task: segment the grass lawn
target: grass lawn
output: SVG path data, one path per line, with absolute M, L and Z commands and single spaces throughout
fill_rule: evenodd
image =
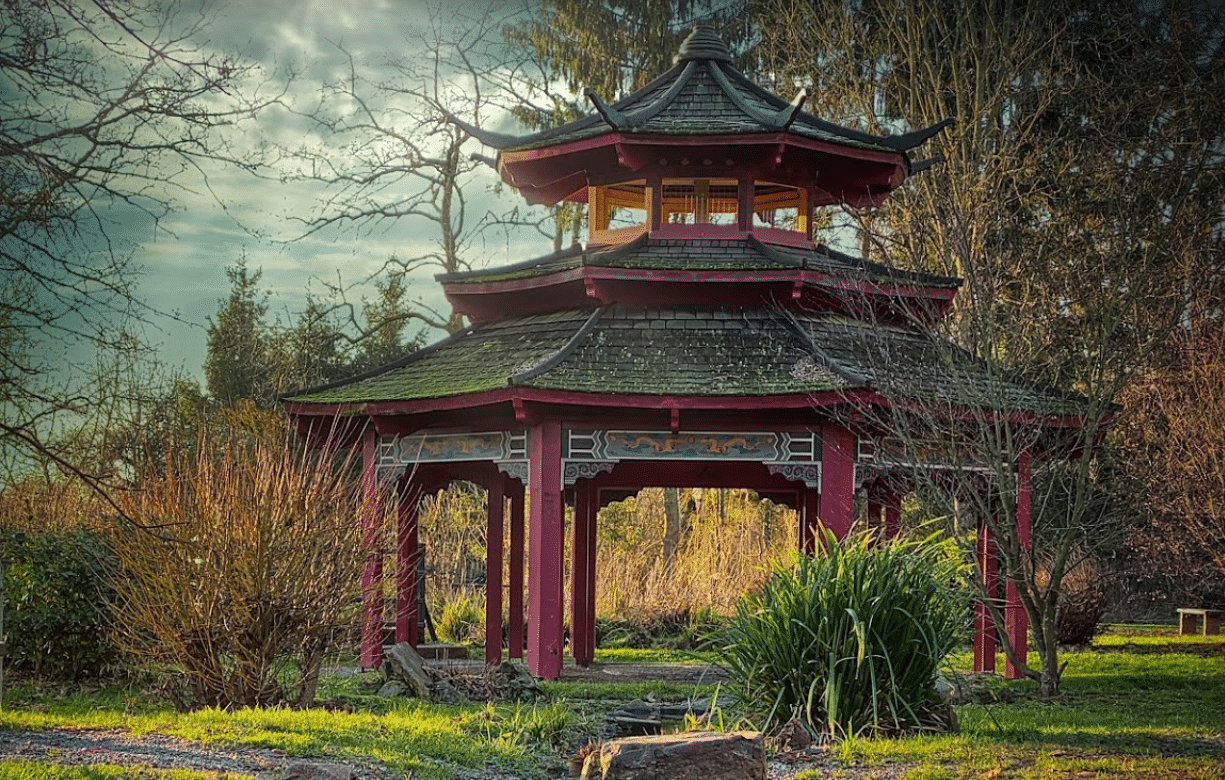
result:
M 1066 654 L 1065 695 L 1050 703 L 1026 698 L 1005 704 L 959 707 L 960 734 L 848 741 L 832 749 L 841 766 L 833 775 L 812 773 L 811 777 L 942 779 L 969 778 L 1152 778 L 1216 780 L 1225 776 L 1225 637 L 1176 637 L 1172 626 L 1160 628 L 1116 627 L 1101 636 L 1092 650 Z M 670 701 L 713 692 L 713 687 L 678 684 L 557 682 L 544 685 L 549 701 L 531 705 L 423 705 L 410 701 L 387 702 L 369 695 L 351 678 L 329 680 L 320 696 L 349 710 L 201 712 L 181 715 L 131 689 L 114 686 L 101 691 L 69 693 L 22 684 L 7 691 L 0 729 L 20 729 L 108 727 L 139 733 L 155 732 L 216 745 L 252 745 L 278 748 L 291 755 L 379 761 L 401 775 L 417 778 L 446 778 L 459 768 L 493 766 L 522 777 L 557 777 L 567 757 L 598 727 L 604 713 L 620 702 L 647 696 Z M 39 778 L 50 780 L 214 780 L 219 774 L 112 768 L 72 768 L 0 758 L 0 780 Z M 685 661 L 654 651 L 615 650 L 596 656 L 600 662 Z M 724 724 L 737 727 L 735 712 L 725 712 Z M 968 668 L 968 656 L 958 656 L 953 666 Z

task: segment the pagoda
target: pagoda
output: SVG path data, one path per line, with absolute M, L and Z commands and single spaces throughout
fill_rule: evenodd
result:
M 300 430 L 317 435 L 339 430 L 361 445 L 368 495 L 390 486 L 398 496 L 395 640 L 417 643 L 419 499 L 457 479 L 488 489 L 486 661 L 500 662 L 506 633 L 509 657 L 522 658 L 526 595 L 528 666 L 535 676 L 555 680 L 563 671 L 563 612 L 570 609 L 570 653 L 578 664 L 591 663 L 595 647 L 596 525 L 600 508 L 647 487 L 743 487 L 798 510 L 800 546 L 810 551 L 819 525 L 842 537 L 851 527 L 857 491 L 864 491 L 871 521 L 891 533 L 897 528 L 903 482 L 881 478 L 887 470 L 860 409 L 889 407 L 880 389 L 902 375 L 917 397 L 948 403 L 947 353 L 927 328 L 946 313 L 960 284 L 958 279 L 904 271 L 833 250 L 813 238 L 814 215 L 821 206 L 875 206 L 925 166 L 909 156 L 947 123 L 904 135 L 874 136 L 832 124 L 804 111 L 805 93 L 788 102 L 753 83 L 734 67 L 729 49 L 709 28 L 697 27 L 681 46 L 672 70 L 611 105 L 589 90 L 592 115 L 524 138 L 496 134 L 455 121 L 480 142 L 497 150 L 496 169 L 532 204 L 586 203 L 588 243 L 506 267 L 437 276 L 449 301 L 471 323 L 461 331 L 367 374 L 286 397 L 284 407 Z M 1018 381 L 1007 389 L 1011 406 L 1037 425 L 1073 425 L 1080 408 L 1066 396 Z M 378 665 L 384 636 L 383 555 L 373 549 L 364 576 L 363 666 Z M 1014 589 L 1008 589 L 1005 625 L 1020 658 L 1025 658 L 1026 616 Z M 983 608 L 977 616 L 976 667 L 995 668 L 995 627 Z M 956 352 L 959 376 L 997 384 L 1003 380 L 971 355 Z M 570 604 L 563 604 L 565 512 L 573 512 Z M 1018 467 L 1017 518 L 1028 534 L 1028 459 Z M 991 573 L 991 549 L 983 544 L 982 571 Z

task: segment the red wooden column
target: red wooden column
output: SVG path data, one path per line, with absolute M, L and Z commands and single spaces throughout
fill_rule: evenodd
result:
M 535 677 L 551 680 L 560 678 L 563 650 L 562 591 L 563 511 L 561 456 L 561 427 L 557 421 L 544 421 L 531 429 L 529 446 L 530 466 L 529 488 L 531 499 L 528 533 L 529 576 L 528 591 L 528 667 Z
M 362 446 L 363 469 L 362 474 L 362 503 L 360 509 L 360 521 L 363 525 L 366 554 L 362 578 L 362 628 L 360 661 L 363 668 L 377 668 L 382 663 L 383 623 L 383 600 L 382 591 L 383 569 L 382 552 L 379 548 L 380 534 L 376 455 L 376 433 L 371 426 L 363 433 Z
M 595 516 L 598 510 L 595 488 L 585 479 L 575 484 L 575 492 L 571 571 L 571 618 L 570 631 L 572 656 L 579 665 L 588 666 L 594 658 L 594 602 Z
M 891 487 L 886 491 L 884 499 L 884 509 L 885 515 L 884 526 L 885 538 L 891 540 L 896 538 L 900 530 L 900 523 L 902 495 L 898 489 Z
M 598 488 L 588 485 L 588 528 L 587 532 L 588 548 L 586 559 L 586 582 L 585 625 L 587 633 L 585 640 L 585 654 L 581 662 L 585 667 L 593 663 L 596 646 L 596 584 L 597 528 L 600 505 Z
M 798 539 L 800 552 L 806 555 L 813 555 L 815 551 L 816 532 L 820 522 L 820 494 L 817 489 L 805 486 L 802 492 L 798 514 L 799 518 L 799 530 Z
M 505 479 L 501 473 L 496 473 L 487 490 L 486 609 L 486 627 L 485 660 L 487 665 L 500 664 L 502 659 L 502 637 L 503 629 L 502 616 L 504 496 Z
M 508 573 L 508 619 L 507 630 L 508 634 L 507 651 L 508 657 L 512 659 L 522 659 L 524 648 L 523 602 L 524 558 L 524 533 L 525 493 L 524 486 L 519 481 L 510 481 L 508 492 L 511 500 L 509 560 Z
M 849 532 L 853 516 L 854 488 L 855 440 L 853 432 L 833 424 L 822 427 L 822 438 L 820 521 L 840 540 Z
M 876 543 L 883 543 L 886 538 L 885 522 L 883 515 L 885 503 L 883 493 L 883 488 L 877 484 L 871 486 L 867 492 L 867 527 L 871 530 L 876 532 Z
M 419 645 L 418 626 L 420 619 L 418 608 L 421 583 L 419 582 L 420 556 L 418 527 L 420 504 L 423 492 L 422 486 L 407 476 L 397 495 L 396 607 L 395 642 L 407 642 L 414 647 Z
M 1027 663 L 1028 649 L 1028 616 L 1022 603 L 1014 576 L 1010 576 L 1007 580 L 1005 602 L 1005 625 L 1014 654 L 1018 660 Z M 1018 543 L 1021 550 L 1026 551 L 1030 548 L 1031 504 L 1031 457 L 1029 451 L 1023 451 L 1018 459 L 1017 474 L 1016 517 Z M 1010 657 L 1005 664 L 1005 678 L 1018 679 L 1024 675 Z
M 988 600 L 995 600 L 998 586 L 998 557 L 994 540 L 986 523 L 981 521 L 978 528 L 976 544 L 977 573 L 984 596 L 975 605 L 974 636 L 973 646 L 974 652 L 974 664 L 973 668 L 975 672 L 994 672 L 995 668 L 998 636 Z

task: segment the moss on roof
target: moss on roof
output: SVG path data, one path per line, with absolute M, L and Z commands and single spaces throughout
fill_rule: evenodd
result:
M 588 309 L 502 320 L 422 351 L 367 378 L 333 387 L 301 393 L 286 400 L 309 404 L 347 404 L 460 396 L 518 385 L 540 389 L 605 395 L 702 396 L 769 396 L 874 388 L 926 402 L 1059 415 L 1080 413 L 1084 401 L 1066 393 L 1045 389 L 999 369 L 918 329 L 862 323 L 848 318 L 824 315 L 798 316 L 755 306 L 609 307 L 599 311 Z

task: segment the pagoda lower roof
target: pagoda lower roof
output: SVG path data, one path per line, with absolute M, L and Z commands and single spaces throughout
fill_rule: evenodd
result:
M 518 393 L 563 392 L 571 405 L 588 400 L 595 406 L 647 396 L 678 398 L 682 406 L 701 408 L 729 398 L 753 399 L 765 408 L 780 398 L 793 405 L 815 405 L 809 398 L 871 394 L 883 401 L 895 391 L 922 404 L 983 406 L 1042 417 L 1077 417 L 1083 410 L 1083 400 L 990 370 L 985 363 L 919 329 L 862 322 L 828 314 L 799 314 L 772 307 L 716 306 L 637 307 L 614 305 L 505 319 L 467 329 L 389 365 L 353 379 L 294 394 L 283 399 L 292 415 L 412 412 L 418 402 L 446 398 L 458 405 L 481 406 Z

